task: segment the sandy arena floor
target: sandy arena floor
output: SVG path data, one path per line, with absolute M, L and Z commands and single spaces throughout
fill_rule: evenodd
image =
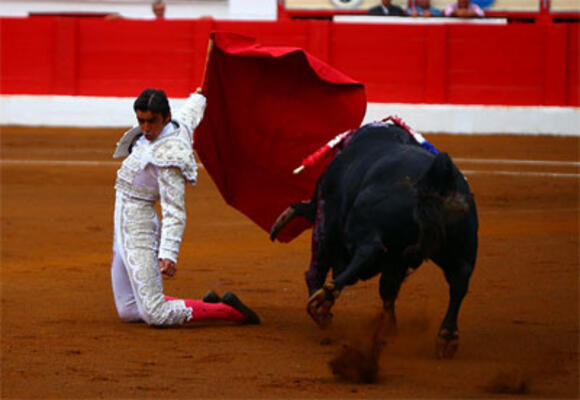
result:
M 109 159 L 121 131 L 104 130 L 2 128 L 1 132 L 1 220 L 2 224 L 1 283 L 1 398 L 166 398 L 504 398 L 516 395 L 526 398 L 579 398 L 579 139 L 551 137 L 467 136 L 429 135 L 435 146 L 450 153 L 467 175 L 478 204 L 480 221 L 480 249 L 476 269 L 460 317 L 461 344 L 455 360 L 442 361 L 435 359 L 435 335 L 447 303 L 447 287 L 440 269 L 428 262 L 407 280 L 398 299 L 399 335 L 389 338 L 380 360 L 379 383 L 366 385 L 343 382 L 333 376 L 327 364 L 345 344 L 357 345 L 371 334 L 366 328 L 381 308 L 376 278 L 346 289 L 336 304 L 334 325 L 322 332 L 305 313 L 306 293 L 303 275 L 309 260 L 309 233 L 290 244 L 270 244 L 267 234 L 223 202 L 204 170 L 198 185 L 187 190 L 189 218 L 176 278 L 165 281 L 167 295 L 199 298 L 207 289 L 233 290 L 264 319 L 261 326 L 200 325 L 174 329 L 152 329 L 142 324 L 123 324 L 116 315 L 109 276 L 112 236 L 113 184 L 117 163 Z M 566 163 L 518 164 L 512 160 L 549 160 Z M 481 162 L 476 159 L 505 159 L 511 162 Z

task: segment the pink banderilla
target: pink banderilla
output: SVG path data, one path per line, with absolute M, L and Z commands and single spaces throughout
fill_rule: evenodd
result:
M 352 129 L 344 132 L 335 137 L 323 146 L 307 157 L 302 162 L 300 166 L 294 169 L 293 173 L 297 174 L 301 172 L 306 168 L 312 167 L 318 164 L 330 154 L 334 155 L 339 149 L 343 149 L 349 141 L 356 130 Z M 421 134 L 415 131 L 398 116 L 391 115 L 379 121 L 382 123 L 391 122 L 405 130 L 421 145 L 425 147 L 425 143 L 428 143 Z
M 318 164 L 325 158 L 330 154 L 334 155 L 339 149 L 343 149 L 355 130 L 348 130 L 338 135 L 328 142 L 323 146 L 307 157 L 303 160 L 300 166 L 294 169 L 293 173 L 297 174 L 301 172 L 306 168 L 312 167 Z

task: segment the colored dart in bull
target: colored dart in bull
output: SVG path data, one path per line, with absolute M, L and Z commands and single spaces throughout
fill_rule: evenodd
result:
M 293 170 L 293 174 L 300 174 L 304 169 L 312 167 L 318 164 L 324 159 L 330 155 L 334 156 L 339 149 L 343 149 L 351 138 L 355 130 L 348 130 L 336 136 L 320 148 L 303 160 L 300 166 Z M 440 152 L 419 133 L 414 130 L 397 115 L 390 115 L 379 122 L 384 123 L 392 123 L 400 127 L 409 133 L 417 143 L 427 150 L 436 155 Z
M 342 149 L 346 144 L 355 130 L 348 130 L 344 132 L 339 134 L 332 139 L 323 146 L 307 157 L 302 161 L 301 165 L 293 170 L 293 174 L 298 174 L 306 168 L 312 167 L 318 164 L 325 158 L 331 154 L 334 155 L 338 149 Z
M 407 131 L 414 139 L 418 143 L 424 148 L 432 153 L 436 155 L 440 152 L 419 133 L 413 129 L 397 115 L 392 115 L 385 118 L 380 122 L 391 122 Z

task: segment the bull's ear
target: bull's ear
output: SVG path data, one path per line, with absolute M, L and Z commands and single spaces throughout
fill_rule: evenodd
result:
M 456 171 L 453 162 L 447 153 L 441 152 L 434 159 L 430 167 L 424 175 L 420 179 L 417 184 L 419 189 L 433 191 L 440 194 L 442 196 L 446 196 L 456 191 Z
M 447 224 L 454 224 L 465 216 L 468 212 L 470 208 L 468 201 L 465 195 L 457 192 L 446 197 L 443 203 L 443 207 L 445 215 L 445 220 Z

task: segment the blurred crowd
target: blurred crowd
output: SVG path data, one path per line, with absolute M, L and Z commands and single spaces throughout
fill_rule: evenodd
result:
M 436 8 L 431 5 L 431 0 L 415 0 L 415 6 L 404 9 L 398 5 L 392 4 L 391 0 L 381 0 L 381 4 L 368 10 L 370 15 L 410 16 L 413 17 L 435 17 L 442 16 L 447 17 L 470 18 L 475 18 L 484 17 L 484 10 L 470 0 L 458 0 L 450 2 L 443 10 Z
M 436 8 L 431 5 L 431 0 L 416 0 L 411 3 L 414 5 L 405 9 L 398 5 L 392 4 L 392 0 L 381 0 L 381 4 L 369 9 L 368 13 L 372 15 L 405 16 L 416 17 L 442 17 L 475 18 L 484 17 L 484 11 L 479 5 L 469 0 L 455 0 L 451 2 L 443 9 Z M 152 13 L 148 19 L 164 19 L 166 6 L 164 0 L 153 0 L 151 5 Z M 113 19 L 122 18 L 119 13 L 114 13 L 107 16 L 107 19 Z

